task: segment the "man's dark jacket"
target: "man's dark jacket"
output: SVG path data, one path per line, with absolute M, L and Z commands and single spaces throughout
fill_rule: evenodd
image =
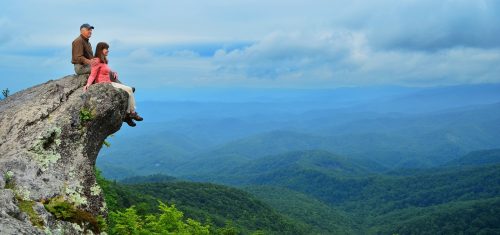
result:
M 90 59 L 93 57 L 93 53 L 91 45 L 88 39 L 80 35 L 72 42 L 72 61 L 70 61 L 74 64 L 85 64 L 85 59 Z

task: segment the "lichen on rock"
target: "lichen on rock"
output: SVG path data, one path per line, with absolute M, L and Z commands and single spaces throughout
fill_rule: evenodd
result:
M 15 191 L 18 196 L 23 200 L 27 200 L 26 201 L 30 200 L 30 194 L 31 194 L 29 190 L 30 189 L 25 186 L 20 186 L 16 187 L 14 191 Z
M 97 182 L 90 188 L 91 192 L 91 195 L 100 195 L 102 191 L 101 187 L 97 184 Z
M 77 206 L 86 205 L 87 203 L 87 199 L 84 195 L 83 197 L 83 187 L 80 185 L 74 185 L 72 186 L 67 186 L 65 190 L 65 193 L 69 200 Z
M 50 128 L 43 133 L 38 139 L 38 140 L 30 150 L 34 154 L 33 158 L 39 163 L 42 171 L 45 171 L 51 165 L 57 162 L 61 157 L 57 150 L 57 149 L 61 143 L 61 129 L 56 126 Z

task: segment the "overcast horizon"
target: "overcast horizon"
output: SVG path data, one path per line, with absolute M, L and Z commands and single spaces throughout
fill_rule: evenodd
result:
M 7 1 L 2 3 L 0 25 L 5 30 L 0 36 L 0 89 L 8 88 L 13 92 L 53 79 L 57 79 L 74 73 L 70 58 L 72 40 L 79 35 L 79 27 L 83 22 L 95 26 L 91 41 L 93 48 L 100 40 L 110 43 L 110 66 L 119 73 L 121 80 L 145 92 L 155 90 L 179 88 L 193 89 L 270 88 L 316 89 L 363 86 L 403 86 L 416 87 L 500 83 L 500 2 L 491 0 L 405 1 L 286 1 L 260 2 L 219 0 L 201 3 L 193 1 L 176 2 L 168 1 L 149 1 L 145 3 L 114 1 L 72 1 Z

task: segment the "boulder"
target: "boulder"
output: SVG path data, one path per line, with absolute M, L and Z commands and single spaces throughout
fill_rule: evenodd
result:
M 94 169 L 98 153 L 107 137 L 120 129 L 126 112 L 128 97 L 126 92 L 115 88 L 108 84 L 93 84 L 86 93 L 82 90 L 88 75 L 71 75 L 60 79 L 47 82 L 16 93 L 0 101 L 0 181 L 0 210 L 2 218 L 0 220 L 0 234 L 33 234 L 54 231 L 64 234 L 83 233 L 98 233 L 99 229 L 95 227 L 95 221 L 86 221 L 106 218 L 107 211 L 102 192 L 96 181 Z M 45 208 L 52 200 L 69 205 L 87 219 L 61 218 Z

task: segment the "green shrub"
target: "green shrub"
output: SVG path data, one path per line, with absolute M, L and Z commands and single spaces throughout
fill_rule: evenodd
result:
M 80 110 L 80 128 L 83 128 L 87 122 L 91 121 L 94 118 L 90 109 L 85 108 L 85 107 Z
M 203 225 L 199 222 L 189 218 L 185 221 L 183 220 L 184 214 L 175 208 L 175 204 L 170 206 L 162 202 L 159 202 L 159 209 L 162 213 L 158 215 L 150 214 L 144 217 L 138 215 L 134 206 L 126 209 L 122 212 L 118 211 L 110 213 L 111 234 L 128 234 L 132 235 L 139 234 L 166 234 L 205 235 L 209 234 L 210 225 Z

